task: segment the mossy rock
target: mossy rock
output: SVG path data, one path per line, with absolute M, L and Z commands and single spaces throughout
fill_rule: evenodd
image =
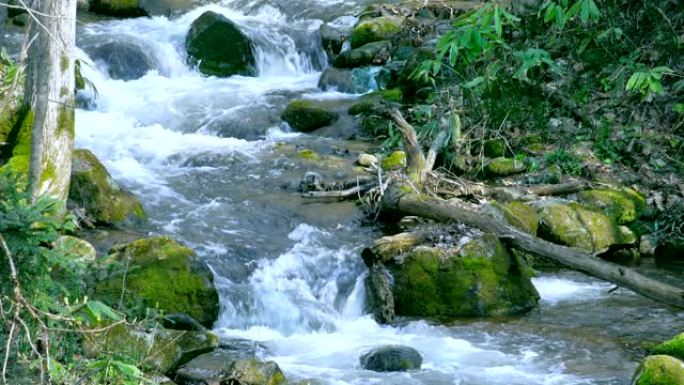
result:
M 155 328 L 148 330 L 138 326 L 131 326 L 123 324 L 119 324 L 101 333 L 91 334 L 85 334 L 83 344 L 84 351 L 88 357 L 98 357 L 115 355 L 124 356 L 133 360 L 144 369 L 161 373 L 167 373 L 203 354 L 209 353 L 217 348 L 219 344 L 219 338 L 210 332 L 184 331 Z
M 224 16 L 208 10 L 192 23 L 185 42 L 188 55 L 188 60 L 191 65 L 197 65 L 200 72 L 206 76 L 228 77 L 233 75 L 256 76 L 256 62 L 252 44 L 247 36 L 240 30 L 238 26 Z
M 656 346 L 652 352 L 655 354 L 672 356 L 682 360 L 684 360 L 684 333 L 681 333 L 673 338 Z
M 364 354 L 360 358 L 360 364 L 363 369 L 379 372 L 390 372 L 414 370 L 420 370 L 423 359 L 418 351 L 409 347 L 398 345 L 390 345 L 374 349 Z
M 588 206 L 594 208 L 603 210 L 620 224 L 625 224 L 630 223 L 638 219 L 646 206 L 645 198 L 637 192 L 629 188 L 622 188 L 618 189 L 599 189 L 589 190 L 578 193 L 578 200 Z
M 305 149 L 298 152 L 300 158 L 307 160 L 314 161 L 319 159 L 321 157 L 314 151 L 309 149 Z
M 396 16 L 383 16 L 375 18 L 362 20 L 354 29 L 351 36 L 351 44 L 352 48 L 357 48 L 373 42 L 391 39 L 395 35 L 401 31 L 404 18 Z
M 91 0 L 89 10 L 91 12 L 105 15 L 121 17 L 132 17 L 147 16 L 146 12 L 140 7 L 140 0 Z
M 6 153 L 11 155 L 8 157 L 1 156 L 6 162 L 1 169 L 8 170 L 15 174 L 20 175 L 25 184 L 28 179 L 30 154 L 31 148 L 31 133 L 34 120 L 34 113 L 29 109 L 24 108 L 14 114 L 3 116 L 0 128 L 6 132 L 5 141 L 8 143 L 6 147 Z
M 206 265 L 198 260 L 194 252 L 167 237 L 154 237 L 134 241 L 127 245 L 114 248 L 107 260 L 118 262 L 107 266 L 103 269 L 94 288 L 94 296 L 112 305 L 118 304 L 122 291 L 122 278 L 124 271 L 120 266 L 127 266 L 125 285 L 125 291 L 123 297 L 125 307 L 140 316 L 144 315 L 146 308 L 156 308 L 167 313 L 184 313 L 194 318 L 206 327 L 211 327 L 217 318 L 219 309 L 218 294 L 213 283 L 213 274 Z
M 507 147 L 506 141 L 503 139 L 490 139 L 483 142 L 483 150 L 484 156 L 491 158 L 503 157 L 506 153 Z
M 334 60 L 333 65 L 338 68 L 352 68 L 373 65 L 381 65 L 386 63 L 390 57 L 390 50 L 391 44 L 387 41 L 379 41 L 366 44 L 358 48 L 342 52 Z
M 508 222 L 513 226 L 534 236 L 536 236 L 539 224 L 539 217 L 535 209 L 523 202 L 516 201 L 503 204 L 494 203 L 494 207 L 500 210 Z
M 240 352 L 224 350 L 218 350 L 198 357 L 184 365 L 176 371 L 174 379 L 181 384 L 229 384 L 252 385 L 287 385 L 287 379 L 277 364 L 272 361 L 262 362 L 253 357 Z
M 597 253 L 603 252 L 613 245 L 630 245 L 636 243 L 636 235 L 626 227 L 620 226 L 610 217 L 601 211 L 590 209 L 576 202 L 565 203 L 561 202 L 544 202 L 538 210 L 540 220 L 539 235 L 544 239 L 564 245 L 581 249 L 588 252 Z
M 133 219 L 145 219 L 146 215 L 141 203 L 133 194 L 121 188 L 112 178 L 100 161 L 88 150 L 75 150 L 73 154 L 71 182 L 69 193 L 69 201 L 79 207 L 83 207 L 88 215 L 95 223 L 105 225 L 114 225 Z
M 632 381 L 632 385 L 684 385 L 684 362 L 676 358 L 666 355 L 654 355 L 646 357 L 637 370 Z
M 329 111 L 314 101 L 300 99 L 290 102 L 282 114 L 282 119 L 290 125 L 295 131 L 304 132 L 310 132 L 329 125 L 337 120 L 340 116 L 335 112 Z
M 394 151 L 389 155 L 383 158 L 381 162 L 381 166 L 383 170 L 393 170 L 402 169 L 406 167 L 407 163 L 407 157 L 405 151 Z
M 523 259 L 511 255 L 494 235 L 488 234 L 475 239 L 466 244 L 459 252 L 453 254 L 437 248 L 419 247 L 408 253 L 402 264 L 388 267 L 394 276 L 393 296 L 397 315 L 452 319 L 457 317 L 514 315 L 525 313 L 536 306 L 539 296 L 531 281 L 532 271 Z
M 82 239 L 73 236 L 63 235 L 58 238 L 53 244 L 53 249 L 57 251 L 61 254 L 73 259 L 77 259 L 90 262 L 96 261 L 96 251 L 93 245 Z
M 486 163 L 484 169 L 486 174 L 491 177 L 512 175 L 522 173 L 527 170 L 525 163 L 516 159 L 502 157 L 498 157 Z

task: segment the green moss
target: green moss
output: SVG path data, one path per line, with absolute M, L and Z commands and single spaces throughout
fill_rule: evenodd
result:
M 338 119 L 338 114 L 327 110 L 311 100 L 294 100 L 288 104 L 282 115 L 282 119 L 288 123 L 294 130 L 304 132 L 310 132 L 316 129 L 329 125 Z
M 352 33 L 351 40 L 352 48 L 357 48 L 369 43 L 389 39 L 401 31 L 401 27 L 403 23 L 403 18 L 394 16 L 385 16 L 376 18 L 363 20 L 356 26 Z
M 526 171 L 527 167 L 523 162 L 515 159 L 499 157 L 488 162 L 485 166 L 485 172 L 490 176 L 505 176 L 509 175 L 518 174 Z
M 66 106 L 62 106 L 59 110 L 57 134 L 61 136 L 64 132 L 68 132 L 69 136 L 73 140 L 75 136 L 75 110 Z
M 306 149 L 302 150 L 298 153 L 300 158 L 307 160 L 315 160 L 319 159 L 319 155 L 314 151 L 309 149 Z
M 70 65 L 69 58 L 69 57 L 65 55 L 62 55 L 60 59 L 60 68 L 62 73 L 66 72 L 69 68 L 69 63 Z
M 407 160 L 406 155 L 404 151 L 394 151 L 388 156 L 382 159 L 381 163 L 382 169 L 387 170 L 393 170 L 405 168 L 407 164 Z
M 635 221 L 641 214 L 646 206 L 645 198 L 635 191 L 629 188 L 623 188 L 619 189 L 598 189 L 585 191 L 578 193 L 578 199 L 585 204 L 590 207 L 602 210 L 621 224 L 625 224 Z
M 484 156 L 492 158 L 495 158 L 504 156 L 506 152 L 506 141 L 502 139 L 491 139 L 484 142 L 483 147 Z
M 11 156 L 2 168 L 9 168 L 13 173 L 28 177 L 29 169 L 30 156 L 31 148 L 31 134 L 34 121 L 34 112 L 27 108 L 25 108 L 18 113 L 17 119 L 7 139 L 12 147 Z
M 508 223 L 515 227 L 536 237 L 539 223 L 539 217 L 533 208 L 523 202 L 510 202 L 502 205 L 494 202 L 493 206 L 502 212 Z
M 681 333 L 673 338 L 657 346 L 653 349 L 653 353 L 663 355 L 667 355 L 675 357 L 684 360 L 684 333 Z
M 637 385 L 684 385 L 684 362 L 673 357 L 665 355 L 654 355 L 646 358 L 636 371 L 632 384 Z

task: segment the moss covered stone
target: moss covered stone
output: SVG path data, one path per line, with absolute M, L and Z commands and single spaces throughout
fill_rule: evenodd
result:
M 69 200 L 78 207 L 82 207 L 86 210 L 86 214 L 99 224 L 110 225 L 117 224 L 133 218 L 145 219 L 145 212 L 139 200 L 131 193 L 123 189 L 112 179 L 110 175 L 93 153 L 87 150 L 75 150 L 73 156 L 71 182 L 69 193 Z
M 186 39 L 186 47 L 190 64 L 198 66 L 200 72 L 205 75 L 211 76 L 226 77 L 234 75 L 254 76 L 256 72 L 256 62 L 252 44 L 246 35 L 241 31 L 237 25 L 222 15 L 208 10 L 192 23 Z
M 501 204 L 495 203 L 494 206 L 502 212 L 508 223 L 536 237 L 539 223 L 539 217 L 535 209 L 523 202 L 514 201 L 509 203 Z
M 653 349 L 653 353 L 658 354 L 672 356 L 684 360 L 684 333 L 681 333 L 673 338 L 657 346 Z
M 282 385 L 287 384 L 287 379 L 276 363 L 272 361 L 263 362 L 243 353 L 219 349 L 213 352 L 198 357 L 179 368 L 174 377 L 177 382 L 184 384 L 230 384 L 253 385 Z
M 484 156 L 491 158 L 503 157 L 505 155 L 507 146 L 505 139 L 488 139 L 483 144 L 483 148 Z
M 74 259 L 79 259 L 90 262 L 95 261 L 96 257 L 96 251 L 93 245 L 86 241 L 76 237 L 65 235 L 58 238 L 53 244 L 53 248 L 61 254 Z
M 395 151 L 382 159 L 381 164 L 382 169 L 387 170 L 393 170 L 405 168 L 407 164 L 407 159 L 405 151 Z
M 684 362 L 676 358 L 666 355 L 655 355 L 646 357 L 637 370 L 632 381 L 632 385 L 684 385 Z
M 409 253 L 401 265 L 389 267 L 394 277 L 393 295 L 397 315 L 424 317 L 451 318 L 469 316 L 490 316 L 522 314 L 536 306 L 539 296 L 531 281 L 531 271 L 524 260 L 511 255 L 494 235 L 485 235 L 469 242 L 457 253 L 449 253 L 437 248 L 419 247 Z
M 590 209 L 576 202 L 565 203 L 561 202 L 550 202 L 542 204 L 538 211 L 540 218 L 539 233 L 541 237 L 553 242 L 582 249 L 593 253 L 602 252 L 614 245 L 629 245 L 636 243 L 636 235 L 624 226 L 620 226 L 610 217 L 601 211 Z
M 337 113 L 329 111 L 314 101 L 300 99 L 292 101 L 286 108 L 282 115 L 282 119 L 290 125 L 294 130 L 302 132 L 309 132 L 328 125 L 336 121 L 339 117 Z
M 603 210 L 620 224 L 630 223 L 636 220 L 641 214 L 646 206 L 645 198 L 637 192 L 629 188 L 622 188 L 620 189 L 597 189 L 580 192 L 578 196 L 579 201 L 590 207 Z
M 186 331 L 171 330 L 159 328 L 147 330 L 137 326 L 130 326 L 123 324 L 119 324 L 102 333 L 85 335 L 83 347 L 87 356 L 98 357 L 115 355 L 124 356 L 135 361 L 144 369 L 161 373 L 167 373 L 201 355 L 215 350 L 219 344 L 218 336 L 208 332 Z
M 100 278 L 94 289 L 94 296 L 112 305 L 118 304 L 122 291 L 122 280 L 123 272 L 121 265 L 128 266 L 123 299 L 127 309 L 139 309 L 141 316 L 146 308 L 157 308 L 168 313 L 184 313 L 198 320 L 202 325 L 210 327 L 217 318 L 219 309 L 217 292 L 213 284 L 213 275 L 206 265 L 198 260 L 194 252 L 167 237 L 154 237 L 135 241 L 112 251 L 109 259 L 119 263 L 106 267 L 102 272 Z
M 336 57 L 333 63 L 334 66 L 340 68 L 350 68 L 361 67 L 371 65 L 380 65 L 384 64 L 389 60 L 390 54 L 390 49 L 391 45 L 389 41 L 379 41 L 366 44 L 358 48 L 342 52 L 339 56 Z
M 352 48 L 357 48 L 369 43 L 385 40 L 388 40 L 401 31 L 404 18 L 395 16 L 384 16 L 375 18 L 363 20 L 354 28 L 351 37 L 351 42 Z
M 132 17 L 145 16 L 146 14 L 140 6 L 140 0 L 91 0 L 89 10 L 92 12 L 106 15 L 124 17 Z
M 367 353 L 363 354 L 360 358 L 360 364 L 363 369 L 379 372 L 392 372 L 397 371 L 420 370 L 423 361 L 422 357 L 418 351 L 409 347 L 398 345 L 390 345 L 374 349 Z
M 525 172 L 527 168 L 523 162 L 516 159 L 501 157 L 493 159 L 486 164 L 484 168 L 487 175 L 494 177 L 497 176 L 505 176 L 517 174 Z

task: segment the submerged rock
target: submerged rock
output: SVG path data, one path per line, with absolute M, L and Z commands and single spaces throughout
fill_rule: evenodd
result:
M 220 349 L 210 353 L 202 355 L 187 363 L 177 370 L 173 378 L 179 385 L 193 385 L 197 384 L 208 385 L 238 384 L 243 385 L 279 385 L 288 383 L 286 378 L 276 363 L 272 361 L 262 362 L 253 357 L 235 352 Z
M 337 56 L 333 63 L 334 66 L 340 68 L 348 68 L 361 67 L 371 65 L 380 65 L 384 64 L 389 60 L 391 44 L 387 41 L 380 41 L 367 44 L 357 48 L 343 52 Z
M 574 247 L 593 253 L 605 252 L 610 247 L 616 245 L 633 245 L 636 241 L 636 235 L 626 227 L 618 225 L 613 219 L 602 212 L 593 210 L 575 202 L 541 202 L 538 212 L 540 219 L 539 235 L 544 239 L 567 246 Z
M 137 326 L 130 326 L 123 324 L 119 324 L 101 333 L 91 334 L 85 334 L 83 345 L 86 355 L 93 357 L 100 357 L 104 354 L 115 354 L 126 357 L 140 363 L 142 368 L 163 373 L 167 373 L 201 355 L 212 351 L 218 347 L 219 341 L 217 336 L 208 332 L 181 331 L 158 328 L 147 330 Z
M 620 224 L 625 224 L 635 221 L 641 214 L 646 206 L 646 201 L 639 193 L 629 188 L 622 188 L 620 189 L 598 189 L 583 191 L 578 194 L 578 200 L 589 207 L 602 210 Z
M 111 177 L 109 173 L 90 150 L 74 150 L 73 157 L 69 201 L 76 206 L 84 208 L 88 217 L 92 218 L 93 222 L 103 225 L 111 225 L 118 224 L 130 219 L 144 219 L 146 215 L 140 202 L 134 195 L 120 187 Z
M 219 309 L 218 294 L 213 284 L 213 274 L 206 265 L 198 260 L 194 252 L 167 237 L 154 237 L 134 241 L 127 245 L 114 248 L 110 253 L 109 260 L 118 263 L 109 266 L 101 273 L 94 289 L 94 296 L 110 304 L 118 304 L 121 297 L 127 309 L 140 309 L 143 316 L 144 310 L 139 307 L 155 308 L 170 313 L 177 312 L 184 313 L 194 318 L 206 327 L 211 327 L 217 318 Z M 121 266 L 127 266 L 124 294 L 122 298 L 122 275 L 124 271 Z
M 337 113 L 329 111 L 320 105 L 313 101 L 300 99 L 290 102 L 282 114 L 282 119 L 286 122 L 296 131 L 305 132 L 309 132 L 328 125 L 336 121 L 340 117 Z
M 225 17 L 212 11 L 207 11 L 192 23 L 185 42 L 190 64 L 197 65 L 200 72 L 205 75 L 210 76 L 226 77 L 234 75 L 254 76 L 256 72 L 256 63 L 252 44 L 246 35 L 241 31 L 237 25 Z
M 390 39 L 395 35 L 401 31 L 401 27 L 405 18 L 394 16 L 383 16 L 375 18 L 362 20 L 354 29 L 351 36 L 351 44 L 352 48 L 357 48 L 369 43 Z
M 422 363 L 422 357 L 418 351 L 409 347 L 397 345 L 391 345 L 389 346 L 384 346 L 380 348 L 374 349 L 360 357 L 360 363 L 362 368 L 369 370 L 380 372 L 409 371 L 407 370 L 420 370 Z
M 88 53 L 95 62 L 101 62 L 106 66 L 108 75 L 113 79 L 129 80 L 138 79 L 154 68 L 154 59 L 147 54 L 142 47 L 132 43 L 115 41 L 107 43 L 89 50 Z
M 676 358 L 666 355 L 653 355 L 646 358 L 637 369 L 632 382 L 633 385 L 684 385 L 684 362 Z

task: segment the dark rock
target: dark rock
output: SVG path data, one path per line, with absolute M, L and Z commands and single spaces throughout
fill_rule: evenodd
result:
M 89 54 L 94 61 L 103 63 L 107 67 L 107 72 L 112 79 L 130 80 L 137 79 L 145 75 L 149 71 L 155 68 L 155 64 L 154 59 L 147 54 L 143 48 L 135 44 L 124 42 L 115 41 L 104 44 L 88 51 Z
M 325 91 L 335 91 L 354 94 L 359 94 L 367 92 L 373 88 L 374 78 L 372 71 L 368 68 L 341 69 L 331 67 L 324 70 L 318 84 L 319 88 Z
M 22 27 L 27 26 L 30 20 L 30 16 L 26 13 L 22 13 L 12 18 L 12 24 L 16 26 Z
M 354 23 L 356 19 L 355 17 L 347 16 L 343 16 L 336 19 L 329 23 L 325 23 L 321 25 L 320 30 L 321 42 L 324 49 L 330 58 L 332 59 L 341 52 L 345 41 L 349 39 L 351 35 Z
M 360 361 L 361 367 L 365 369 L 380 372 L 406 371 L 411 370 L 420 370 L 422 363 L 422 357 L 419 352 L 412 348 L 398 345 L 392 345 L 375 349 L 361 356 Z
M 244 385 L 280 385 L 288 383 L 286 378 L 276 363 L 272 361 L 263 362 L 243 354 L 220 349 L 198 357 L 179 368 L 173 377 L 174 381 L 180 385 L 223 385 L 227 384 Z
M 134 17 L 147 16 L 147 14 L 140 6 L 140 0 L 91 0 L 89 10 L 91 12 L 110 16 L 125 17 Z
M 337 113 L 329 111 L 313 101 L 300 99 L 292 101 L 285 110 L 282 115 L 282 119 L 286 122 L 296 131 L 305 132 L 309 132 L 328 125 L 335 121 L 340 117 Z
M 222 15 L 209 11 L 203 14 L 196 20 L 192 24 L 185 43 L 190 64 L 197 65 L 201 73 L 208 76 L 228 77 L 234 75 L 254 76 L 256 72 L 256 64 L 252 44 L 246 35 L 241 31 L 237 25 Z
M 201 331 L 206 330 L 198 321 L 186 314 L 182 313 L 171 313 L 165 315 L 161 317 L 160 322 L 164 328 L 169 329 L 175 330 L 196 331 Z
M 369 268 L 370 272 L 365 282 L 367 293 L 368 307 L 377 322 L 383 324 L 393 323 L 395 315 L 394 298 L 392 293 L 390 273 L 381 265 L 374 265 Z
M 337 56 L 333 63 L 334 66 L 340 68 L 352 68 L 373 65 L 380 65 L 384 64 L 389 60 L 391 43 L 387 41 L 380 41 L 367 44 L 358 48 L 342 52 L 342 53 Z

